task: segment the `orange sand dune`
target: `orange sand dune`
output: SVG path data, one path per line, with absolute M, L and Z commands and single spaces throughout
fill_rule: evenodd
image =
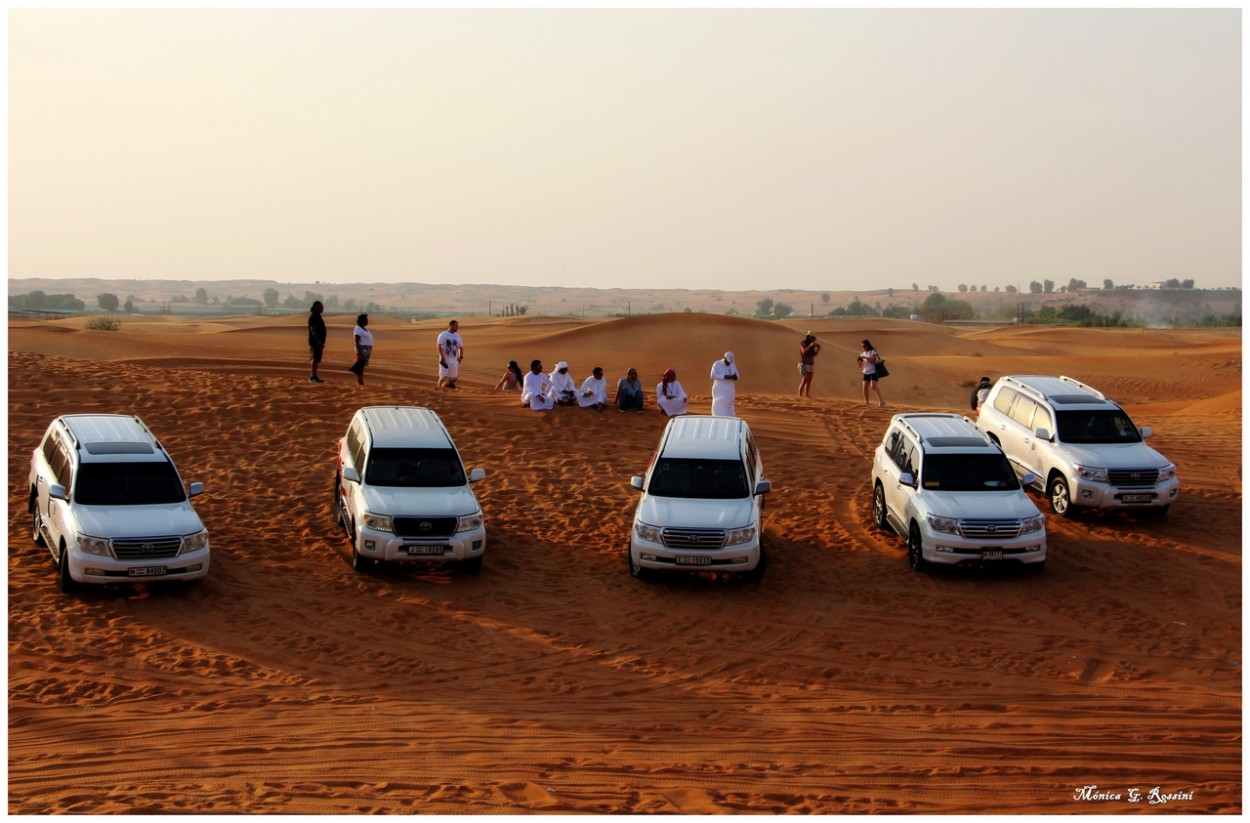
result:
M 445 322 L 375 319 L 376 353 L 363 388 L 347 372 L 353 316 L 332 315 L 324 385 L 308 384 L 303 319 L 125 320 L 119 332 L 83 332 L 80 321 L 9 323 L 9 813 L 1126 813 L 1144 811 L 1241 813 L 1241 340 L 1239 330 L 1179 331 L 945 328 L 907 322 L 822 319 L 775 322 L 677 313 L 618 320 L 460 318 L 467 347 L 460 391 L 435 391 L 434 338 Z M 1164 520 L 1095 515 L 1065 522 L 1048 515 L 1051 559 L 1042 575 L 976 569 L 917 576 L 908 569 L 901 543 L 871 526 L 868 477 L 871 454 L 893 412 L 963 409 L 976 378 L 1013 372 L 1076 375 L 1125 403 L 1179 468 L 1185 494 Z M 613 379 L 634 365 L 652 389 L 664 367 L 676 367 L 697 411 L 708 410 L 711 363 L 728 348 L 743 369 L 737 411 L 755 430 L 774 489 L 767 506 L 768 576 L 759 586 L 695 576 L 647 585 L 629 577 L 624 551 L 635 498 L 628 477 L 643 470 L 665 422 L 652 410 L 642 416 L 564 408 L 544 415 L 520 409 L 516 396 L 490 392 L 508 360 L 568 361 L 578 382 L 597 364 Z M 196 505 L 212 533 L 213 573 L 196 587 L 100 590 L 69 597 L 57 593 L 50 555 L 29 541 L 25 494 L 29 453 L 54 415 L 90 411 L 139 413 L 163 439 L 187 479 L 207 484 Z M 469 465 L 489 470 L 477 488 L 491 529 L 484 571 L 475 577 L 440 568 L 352 572 L 347 544 L 329 520 L 335 442 L 360 404 L 426 404 L 443 416 Z M 867 336 L 890 362 L 886 409 L 863 405 L 853 356 Z M 824 340 L 811 399 L 797 399 L 797 342 L 809 327 Z M 1127 798 L 1156 788 L 1182 796 L 1154 808 Z M 1087 785 L 1121 800 L 1077 799 Z

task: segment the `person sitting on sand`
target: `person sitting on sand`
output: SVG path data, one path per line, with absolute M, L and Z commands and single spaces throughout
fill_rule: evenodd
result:
M 606 391 L 606 381 L 603 375 L 603 369 L 596 365 L 592 371 L 592 375 L 584 380 L 578 395 L 578 404 L 584 408 L 593 408 L 597 411 L 603 411 L 607 404 Z
M 656 403 L 669 418 L 686 414 L 688 398 L 681 385 L 676 379 L 677 375 L 674 369 L 670 368 L 663 373 L 661 382 L 657 385 L 656 394 Z
M 641 415 L 644 411 L 644 402 L 642 385 L 635 368 L 630 367 L 626 376 L 618 380 L 616 395 L 613 402 L 622 414 L 633 408 Z
M 524 378 L 524 376 L 515 360 L 510 360 L 504 374 L 494 388 L 494 391 L 506 390 L 509 391 L 515 391 L 519 389 Z
M 556 369 L 549 375 L 552 388 L 551 394 L 557 405 L 565 406 L 574 405 L 577 393 L 573 377 L 568 372 L 568 362 L 561 361 L 556 364 Z
M 530 372 L 525 376 L 522 386 L 521 404 L 533 410 L 550 410 L 555 405 L 551 393 L 551 384 L 547 375 L 543 373 L 541 360 L 536 359 L 531 362 Z

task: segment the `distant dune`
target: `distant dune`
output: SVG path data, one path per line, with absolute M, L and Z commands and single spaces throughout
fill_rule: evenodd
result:
M 956 328 L 907 321 L 807 319 L 768 322 L 721 314 L 671 313 L 618 319 L 460 316 L 467 349 L 460 391 L 435 390 L 434 338 L 446 321 L 375 317 L 376 352 L 362 388 L 350 376 L 352 314 L 332 313 L 322 385 L 309 384 L 304 317 L 124 318 L 120 332 L 84 331 L 82 319 L 9 321 L 9 813 L 859 814 L 1134 813 L 1142 806 L 1074 800 L 1081 787 L 1184 793 L 1167 812 L 1242 813 L 1241 329 L 1194 331 Z M 1051 559 L 1042 575 L 973 569 L 920 576 L 908 570 L 903 544 L 872 526 L 868 483 L 871 455 L 893 413 L 917 410 L 962 412 L 976 378 L 1011 373 L 1073 374 L 1125 404 L 1179 470 L 1183 496 L 1164 520 L 1096 514 L 1069 521 L 1046 515 Z M 50 556 L 30 541 L 25 482 L 30 452 L 54 415 L 90 411 L 139 413 L 165 442 L 187 480 L 206 483 L 195 504 L 212 533 L 213 571 L 194 588 L 121 588 L 60 596 Z M 764 521 L 769 574 L 758 586 L 700 576 L 646 584 L 630 578 L 624 556 L 635 498 L 628 478 L 644 469 L 665 423 L 652 404 L 660 371 L 674 367 L 700 413 L 710 408 L 710 365 L 732 349 L 743 372 L 736 411 L 753 426 L 773 488 Z M 425 404 L 440 413 L 470 466 L 488 469 L 477 490 L 489 524 L 485 570 L 473 577 L 434 567 L 357 574 L 329 513 L 335 443 L 360 404 Z M 613 382 L 631 365 L 643 373 L 649 411 L 641 416 L 566 408 L 542 414 L 520 408 L 517 396 L 491 391 L 508 360 L 568 361 L 578 383 L 598 364 Z M 868 336 L 889 362 L 885 410 L 863 404 L 853 355 Z M 798 399 L 797 344 L 809 327 L 823 340 L 810 399 Z

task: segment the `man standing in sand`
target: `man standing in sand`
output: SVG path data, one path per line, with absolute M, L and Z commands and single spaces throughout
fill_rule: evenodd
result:
M 322 317 L 323 305 L 321 301 L 314 301 L 310 309 L 310 314 L 308 320 L 308 334 L 310 350 L 311 372 L 309 382 L 316 383 L 324 382 L 318 375 L 319 364 L 322 358 L 327 337 L 326 325 Z
M 457 320 L 450 320 L 447 329 L 438 335 L 436 346 L 438 351 L 439 365 L 437 388 L 444 388 L 457 389 L 456 380 L 458 376 L 459 367 L 464 355 L 464 343 L 458 332 L 459 325 Z
M 814 371 L 814 364 L 815 356 L 819 354 L 821 347 L 815 335 L 809 330 L 800 345 L 800 356 L 799 371 L 801 375 L 801 382 L 797 392 L 799 397 L 810 397 L 810 387 Z
M 726 351 L 721 359 L 717 360 L 712 366 L 710 375 L 713 382 L 711 411 L 711 415 L 731 417 L 735 416 L 735 409 L 736 383 L 740 377 L 734 359 L 734 354 L 730 351 Z

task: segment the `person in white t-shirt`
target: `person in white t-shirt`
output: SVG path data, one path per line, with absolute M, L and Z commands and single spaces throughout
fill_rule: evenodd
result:
M 592 375 L 586 378 L 582 385 L 578 395 L 578 402 L 581 407 L 589 407 L 601 412 L 607 405 L 606 390 L 606 380 L 603 375 L 603 369 L 596 365 L 592 371 Z
M 534 410 L 550 410 L 555 405 L 551 394 L 550 378 L 543 372 L 541 361 L 536 359 L 531 362 L 530 372 L 526 374 L 522 383 L 522 390 L 521 401 L 522 405 Z
M 353 332 L 356 355 L 356 359 L 349 370 L 356 374 L 359 386 L 364 384 L 363 374 L 370 360 L 374 344 L 373 334 L 367 330 L 368 314 L 359 314 Z
M 458 332 L 459 326 L 458 321 L 453 320 L 448 323 L 448 329 L 438 335 L 436 344 L 439 357 L 439 366 L 437 387 L 455 389 L 460 365 L 464 355 L 464 346 L 462 338 Z

